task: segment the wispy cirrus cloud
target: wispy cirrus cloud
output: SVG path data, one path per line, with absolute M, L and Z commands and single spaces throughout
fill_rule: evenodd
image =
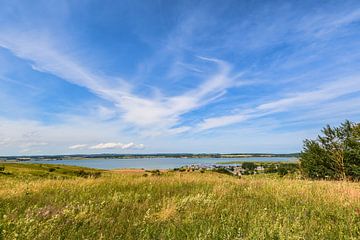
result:
M 239 75 L 233 74 L 231 64 L 215 58 L 195 57 L 201 61 L 213 66 L 211 73 L 207 72 L 200 78 L 199 86 L 179 94 L 170 95 L 158 90 L 156 96 L 145 96 L 134 93 L 134 87 L 130 82 L 118 77 L 109 76 L 92 71 L 72 54 L 70 49 L 64 51 L 64 47 L 59 44 L 59 39 L 54 42 L 47 32 L 37 31 L 16 31 L 19 29 L 9 29 L 0 33 L 0 47 L 7 49 L 20 59 L 27 61 L 35 71 L 48 73 L 71 83 L 85 88 L 96 95 L 112 103 L 112 108 L 100 106 L 98 108 L 100 119 L 108 119 L 119 117 L 118 125 L 128 124 L 141 130 L 142 134 L 155 136 L 160 134 L 171 135 L 182 133 L 190 130 L 190 126 L 177 126 L 182 122 L 181 115 L 203 107 L 225 95 L 227 89 L 236 85 Z M 70 150 L 131 149 L 141 149 L 144 145 L 131 143 L 125 144 L 113 142 L 95 145 L 81 144 L 75 144 L 69 147 Z M 51 127 L 45 126 L 38 122 L 25 122 L 23 131 L 39 130 L 43 138 L 57 138 L 57 131 Z M 76 126 L 81 125 L 82 121 L 88 122 L 94 119 L 83 119 L 77 120 L 75 116 L 68 116 L 75 119 L 68 121 L 62 126 L 57 125 L 59 131 L 69 132 L 75 132 Z M 39 146 L 31 145 L 25 149 L 27 153 L 37 152 Z M 51 139 L 49 146 L 54 144 L 59 140 Z M 95 129 L 102 128 L 103 124 L 99 124 Z M 15 142 L 19 142 L 20 137 L 16 136 Z M 78 133 L 84 137 L 85 133 Z
M 145 147 L 144 144 L 136 144 L 132 142 L 123 144 L 125 143 L 113 142 L 109 142 L 107 143 L 100 143 L 89 147 L 89 149 L 125 149 L 142 149 Z
M 317 106 L 338 98 L 351 94 L 360 93 L 360 76 L 354 76 L 350 78 L 337 80 L 336 81 L 325 84 L 317 89 L 289 94 L 289 96 L 261 104 L 253 108 L 244 110 L 240 113 L 227 115 L 205 119 L 196 127 L 201 130 L 206 130 L 225 126 L 269 115 L 276 113 L 283 112 L 299 111 L 305 107 Z M 343 110 L 349 108 L 353 108 L 353 104 L 346 104 L 342 106 Z M 354 101 L 351 96 L 350 102 Z M 329 104 L 334 104 L 330 102 Z
M 83 149 L 87 147 L 89 145 L 85 144 L 78 144 L 74 145 L 67 147 L 72 150 Z
M 122 149 L 127 143 L 138 142 L 144 143 L 150 151 L 157 149 L 168 151 L 183 150 L 208 143 L 208 150 L 213 152 L 215 146 L 236 151 L 250 142 L 248 138 L 254 136 L 264 145 L 280 128 L 291 133 L 277 135 L 276 142 L 286 144 L 279 136 L 294 137 L 293 143 L 302 142 L 300 138 L 314 130 L 308 126 L 336 123 L 342 118 L 359 119 L 358 103 L 360 51 L 354 51 L 360 47 L 358 26 L 360 19 L 359 2 L 346 0 L 341 2 L 331 1 L 327 3 L 310 1 L 279 3 L 256 1 L 225 1 L 220 7 L 217 1 L 162 3 L 145 5 L 140 10 L 136 4 L 104 6 L 101 19 L 93 17 L 98 8 L 97 1 L 72 3 L 62 1 L 56 9 L 53 2 L 44 1 L 29 4 L 15 1 L 4 4 L 0 11 L 0 127 L 2 149 L 10 149 L 14 152 L 26 150 L 27 155 L 45 149 L 53 153 L 80 150 L 84 152 L 94 152 L 111 147 L 124 152 L 139 150 L 130 148 Z M 129 12 L 120 18 L 118 11 Z M 245 131 L 247 139 L 239 140 Z M 296 128 L 305 128 L 297 132 L 290 132 Z M 209 135 L 218 141 L 207 139 Z
M 199 57 L 199 59 L 209 62 L 218 67 L 215 73 L 209 76 L 197 87 L 182 94 L 171 96 L 162 95 L 145 97 L 133 94 L 132 91 L 133 86 L 123 79 L 99 75 L 92 72 L 69 56 L 59 51 L 52 45 L 51 40 L 37 39 L 34 33 L 18 35 L 14 33 L 0 34 L 0 46 L 9 50 L 19 57 L 30 61 L 34 69 L 38 71 L 50 73 L 72 83 L 86 88 L 90 91 L 102 98 L 111 101 L 121 115 L 122 120 L 137 127 L 149 127 L 154 126 L 161 132 L 180 132 L 184 128 L 173 129 L 175 125 L 179 123 L 181 115 L 208 104 L 224 95 L 227 89 L 235 85 L 238 75 L 231 74 L 231 66 L 226 62 L 215 58 Z M 114 110 L 105 109 L 106 114 Z
M 352 76 L 351 78 L 345 79 L 341 79 L 333 82 L 329 82 L 320 87 L 316 89 L 304 92 L 294 93 L 291 96 L 287 97 L 267 103 L 264 103 L 257 107 L 258 110 L 279 111 L 286 110 L 291 107 L 302 107 L 310 104 L 311 105 L 317 104 L 327 100 L 329 100 L 348 94 L 360 91 L 360 76 Z
M 113 142 L 108 142 L 104 143 L 101 143 L 93 145 L 85 144 L 78 144 L 67 147 L 72 150 L 81 150 L 88 149 L 93 150 L 120 149 L 124 150 L 129 149 L 137 149 L 137 150 L 146 148 L 145 147 L 144 144 L 136 144 L 132 142 L 127 143 Z

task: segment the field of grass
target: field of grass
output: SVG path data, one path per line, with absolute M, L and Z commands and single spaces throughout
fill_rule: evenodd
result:
M 164 172 L 156 174 L 132 171 L 99 171 L 75 167 L 61 166 L 18 164 L 3 164 L 6 170 L 0 173 L 0 239 L 360 239 L 360 184 L 352 182 L 312 181 L 287 178 L 280 178 L 275 175 L 261 175 L 238 178 L 213 172 Z

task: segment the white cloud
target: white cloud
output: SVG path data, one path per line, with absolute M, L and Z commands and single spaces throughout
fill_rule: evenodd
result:
M 301 106 L 312 105 L 323 102 L 324 101 L 329 100 L 348 94 L 360 91 L 360 76 L 356 76 L 346 79 L 341 79 L 333 82 L 327 83 L 319 88 L 318 89 L 305 92 L 296 93 L 291 96 L 274 101 L 267 103 L 262 104 L 257 107 L 258 110 L 275 111 L 282 111 L 286 110 L 291 107 L 297 106 L 297 107 Z
M 11 142 L 11 138 L 6 138 L 4 139 L 0 139 L 0 145 L 4 145 L 2 146 L 9 145 Z
M 204 130 L 221 127 L 268 115 L 279 112 L 285 112 L 305 107 L 318 106 L 323 103 L 349 94 L 360 92 L 360 76 L 355 76 L 350 78 L 342 79 L 326 84 L 315 90 L 299 92 L 300 93 L 295 93 L 287 97 L 261 104 L 254 108 L 248 109 L 240 113 L 227 115 L 205 119 L 194 129 L 200 130 Z M 342 108 L 349 108 L 343 105 Z
M 236 115 L 231 115 L 218 117 L 210 118 L 205 119 L 205 120 L 198 125 L 197 129 L 201 131 L 204 130 L 220 127 L 232 124 L 241 122 L 246 120 L 250 117 L 248 115 L 244 114 L 238 114 Z
M 225 5 L 217 9 L 198 7 L 177 17 L 177 25 L 169 33 L 167 37 L 161 36 L 161 41 L 146 41 L 156 53 L 148 58 L 149 62 L 138 59 L 146 71 L 138 71 L 138 78 L 129 80 L 100 73 L 94 66 L 90 67 L 87 62 L 97 58 L 96 53 L 89 58 L 79 58 L 76 53 L 85 54 L 87 48 L 69 48 L 72 44 L 69 39 L 75 40 L 63 25 L 53 25 L 53 20 L 61 22 L 65 19 L 58 9 L 53 13 L 58 17 L 31 23 L 32 12 L 25 23 L 11 21 L 1 24 L 0 39 L 0 48 L 6 48 L 15 55 L 31 65 L 34 70 L 49 73 L 69 82 L 83 87 L 112 104 L 92 103 L 89 116 L 67 116 L 63 114 L 56 114 L 59 122 L 52 124 L 17 119 L 10 123 L 5 121 L 2 127 L 0 118 L 0 132 L 4 134 L 4 140 L 0 140 L 0 145 L 15 149 L 28 146 L 30 153 L 41 147 L 53 153 L 71 149 L 83 149 L 90 152 L 89 147 L 109 147 L 131 149 L 134 144 L 129 141 L 149 143 L 137 135 L 144 136 L 174 135 L 191 131 L 198 132 L 238 123 L 248 124 L 252 120 L 261 126 L 261 116 L 277 117 L 273 113 L 287 113 L 292 111 L 299 122 L 316 116 L 321 119 L 332 111 L 334 118 L 353 112 L 352 118 L 358 116 L 358 111 L 350 101 L 336 105 L 338 112 L 325 103 L 339 101 L 340 97 L 359 91 L 359 77 L 331 83 L 324 75 L 334 78 L 344 75 L 349 75 L 357 71 L 358 54 L 354 38 L 346 38 L 357 33 L 355 22 L 360 20 L 360 12 L 358 8 L 341 7 L 335 11 L 325 8 L 314 11 L 296 9 L 290 4 L 276 6 L 268 5 L 254 9 L 250 15 L 244 18 L 226 19 L 219 21 L 227 9 Z M 261 79 L 263 85 L 268 84 L 274 92 L 262 94 L 262 89 L 269 90 L 266 86 L 260 86 L 259 92 L 251 96 L 244 91 L 234 91 L 229 97 L 226 108 L 232 113 L 227 115 L 216 114 L 219 110 L 217 105 L 209 111 L 199 111 L 187 118 L 187 114 L 223 98 L 229 88 L 241 86 L 244 82 L 239 80 L 230 63 L 215 58 L 193 57 L 198 55 L 214 56 L 234 62 L 235 66 L 243 69 L 248 80 Z M 161 79 L 161 84 L 173 83 L 177 86 L 193 88 L 177 94 L 174 88 L 168 93 L 154 87 L 156 81 L 150 83 L 153 93 L 146 95 L 141 87 L 153 79 L 141 79 L 155 76 Z M 174 138 L 174 143 L 166 142 L 174 150 L 182 136 Z M 282 42 L 287 50 L 276 53 Z M 312 89 L 295 91 L 310 85 L 316 86 Z M 38 109 L 22 108 L 34 114 Z M 96 143 L 104 141 L 101 145 L 81 144 L 76 143 Z M 246 107 L 233 106 L 240 103 L 241 98 Z M 269 10 L 276 12 L 269 21 Z M 281 117 L 280 125 L 290 120 Z M 211 111 L 213 117 L 202 119 Z M 29 92 L 37 89 L 28 84 Z M 211 145 L 217 145 L 218 135 Z M 328 84 L 316 88 L 320 82 Z M 338 39 L 344 39 L 346 49 L 343 42 L 338 43 Z M 8 109 L 13 109 L 9 104 L 5 103 Z M 31 131 L 39 132 L 35 137 Z M 186 76 L 185 83 L 179 82 Z M 342 61 L 352 63 L 346 66 Z M 345 66 L 347 73 L 340 69 Z M 196 83 L 191 80 L 195 75 Z M 192 123 L 188 127 L 184 122 Z M 223 139 L 224 145 L 229 140 Z M 20 103 L 16 101 L 14 108 Z M 53 32 L 54 26 L 59 26 Z M 92 115 L 98 115 L 95 120 Z
M 98 106 L 97 109 L 97 115 L 101 118 L 99 119 L 107 120 L 115 118 L 117 114 L 115 110 L 111 108 L 103 106 Z
M 87 144 L 77 144 L 75 145 L 69 146 L 69 149 L 74 149 L 72 150 L 77 149 L 83 149 L 87 147 Z
M 43 38 L 41 33 L 28 32 L 22 33 L 7 31 L 0 34 L 0 46 L 11 51 L 20 58 L 30 60 L 35 70 L 50 73 L 70 82 L 86 88 L 95 94 L 103 98 L 112 102 L 116 108 L 114 109 L 99 107 L 99 113 L 105 118 L 116 116 L 115 111 L 120 114 L 123 121 L 136 127 L 145 128 L 153 128 L 152 131 L 163 132 L 168 134 L 171 129 L 181 121 L 181 115 L 194 110 L 210 103 L 224 95 L 229 87 L 235 86 L 238 75 L 231 76 L 231 68 L 229 64 L 224 61 L 212 58 L 198 57 L 204 61 L 210 62 L 218 66 L 218 70 L 214 74 L 209 76 L 196 88 L 179 95 L 171 96 L 162 95 L 145 97 L 134 94 L 131 85 L 123 79 L 100 75 L 92 72 L 70 56 L 59 51 L 50 38 Z
M 44 142 L 30 141 L 24 141 L 24 143 L 20 145 L 23 147 L 27 147 L 28 148 L 33 147 L 44 146 L 48 145 L 48 142 Z
M 109 149 L 124 149 L 122 150 L 131 149 L 142 149 L 145 147 L 144 144 L 136 144 L 132 142 L 127 143 L 113 142 L 108 142 L 106 143 L 101 143 L 94 145 L 90 146 L 87 144 L 78 144 L 70 146 L 69 149 L 75 150 L 80 149 L 90 149 L 94 150 Z
M 142 98 L 132 95 L 121 97 L 117 102 L 120 107 L 125 110 L 124 115 L 124 120 L 130 123 L 134 123 L 139 126 L 148 127 L 155 125 L 159 125 L 165 127 L 165 129 L 169 129 L 178 123 L 182 114 L 186 113 L 205 105 L 211 102 L 225 94 L 225 90 L 231 86 L 234 82 L 230 74 L 230 67 L 226 62 L 214 59 L 205 59 L 208 61 L 212 61 L 218 65 L 218 71 L 207 79 L 198 87 L 181 95 L 169 97 L 162 96 L 155 99 L 150 99 Z
M 347 11 L 341 11 L 334 13 L 324 13 L 309 17 L 305 19 L 299 23 L 298 28 L 301 32 L 307 34 L 317 37 L 324 37 L 330 34 L 335 34 L 337 30 L 342 29 L 348 25 L 355 22 L 359 21 L 360 17 L 360 9 L 352 9 Z
M 121 135 L 124 142 L 129 142 L 133 141 L 127 137 L 125 132 L 123 132 L 119 126 L 118 122 L 112 121 L 102 122 L 95 119 L 76 117 L 71 118 L 63 123 L 59 123 L 55 125 L 44 124 L 38 121 L 24 120 L 9 120 L 0 117 L 0 130 L 2 142 L 4 147 L 0 147 L 0 155 L 5 154 L 10 155 L 20 153 L 23 149 L 28 149 L 27 153 L 56 154 L 61 154 L 72 153 L 75 148 L 68 148 L 71 146 L 87 144 L 83 149 L 84 152 L 91 153 L 88 142 L 89 143 L 99 142 L 99 136 L 107 142 L 115 142 L 116 139 L 119 139 L 119 134 Z M 138 141 L 143 141 L 135 135 L 130 136 Z M 131 149 L 134 153 L 136 149 Z
M 123 143 L 109 142 L 107 143 L 102 143 L 89 147 L 89 149 L 143 149 L 144 147 L 144 145 L 142 144 L 136 144 L 132 142 L 124 144 Z

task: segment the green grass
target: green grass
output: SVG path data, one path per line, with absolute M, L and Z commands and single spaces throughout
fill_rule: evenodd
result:
M 77 173 L 81 168 L 56 165 L 56 171 L 49 171 L 50 165 L 5 164 L 5 173 L 0 174 L 0 238 L 7 239 L 360 239 L 360 184 L 351 182 L 311 181 L 276 177 L 275 175 L 247 176 L 240 179 L 222 174 L 210 172 L 169 172 L 144 176 L 144 172 L 120 172 L 102 171 L 101 177 L 81 177 Z M 97 170 L 82 169 L 86 172 L 97 172 Z
M 46 179 L 66 179 L 78 177 L 86 177 L 97 176 L 101 175 L 102 170 L 98 170 L 89 168 L 84 168 L 73 166 L 60 165 L 48 164 L 32 164 L 6 163 L 0 164 L 0 171 L 2 167 L 5 167 L 5 171 L 1 171 L 0 172 L 0 176 L 7 176 L 7 178 L 5 179 L 14 178 L 25 180 Z

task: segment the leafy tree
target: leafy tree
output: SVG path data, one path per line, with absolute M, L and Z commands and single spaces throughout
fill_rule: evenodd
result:
M 298 169 L 298 165 L 297 164 L 287 163 L 282 163 L 280 164 L 279 165 L 277 171 L 280 177 L 282 177 L 286 175 L 291 173 L 291 174 L 295 173 Z
M 304 175 L 310 178 L 327 179 L 325 178 L 342 180 L 346 178 L 356 179 L 360 179 L 360 125 L 349 121 L 346 121 L 338 127 L 330 127 L 328 124 L 322 131 L 322 135 L 315 140 L 310 140 L 306 139 L 304 142 L 303 150 L 300 158 L 301 168 Z
M 255 163 L 251 162 L 244 162 L 243 164 L 242 162 L 242 167 L 245 171 L 245 174 L 254 174 L 254 170 L 256 169 L 257 165 Z
M 274 173 L 278 172 L 277 166 L 274 164 L 269 164 L 265 166 L 265 168 L 264 172 L 267 173 Z

